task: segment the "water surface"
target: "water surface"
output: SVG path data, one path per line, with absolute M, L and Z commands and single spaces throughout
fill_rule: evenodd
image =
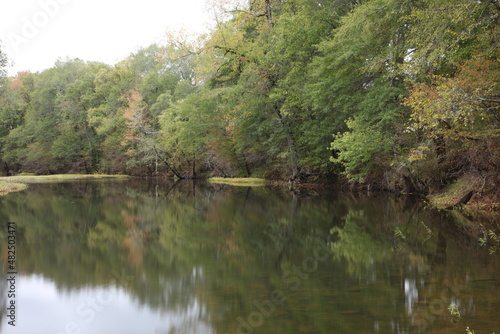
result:
M 133 181 L 98 181 L 34 184 L 27 191 L 0 198 L 0 222 L 16 222 L 17 232 L 16 327 L 9 326 L 5 306 L 1 310 L 0 333 L 84 334 L 135 333 L 171 334 L 176 333 L 442 333 L 463 333 L 468 326 L 478 334 L 500 332 L 500 261 L 498 255 L 491 255 L 467 234 L 453 227 L 455 217 L 426 209 L 422 203 L 389 196 L 359 197 L 330 192 L 296 194 L 285 190 L 262 188 L 244 188 L 187 182 L 175 183 L 137 180 Z M 6 227 L 0 233 L 2 278 L 7 276 Z M 6 279 L 0 285 L 0 306 L 8 303 Z M 450 305 L 459 312 L 461 316 L 451 316 Z

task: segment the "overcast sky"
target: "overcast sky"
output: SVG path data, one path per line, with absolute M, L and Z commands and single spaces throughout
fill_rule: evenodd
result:
M 209 21 L 204 0 L 68 0 L 0 0 L 0 38 L 2 49 L 14 65 L 8 71 L 11 76 L 22 70 L 29 70 L 35 72 L 50 68 L 58 58 L 79 58 L 85 60 L 100 61 L 113 64 L 123 59 L 139 48 L 161 41 L 167 29 L 176 29 L 182 27 L 194 31 L 201 32 Z

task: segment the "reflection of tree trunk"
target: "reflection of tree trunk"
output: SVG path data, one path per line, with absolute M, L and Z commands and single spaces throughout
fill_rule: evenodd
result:
M 290 212 L 290 220 L 292 223 L 295 219 L 295 218 L 299 216 L 298 214 L 299 206 L 299 197 L 296 195 L 292 193 L 292 198 Z
M 174 189 L 179 184 L 180 180 L 176 180 L 175 182 L 168 190 L 164 195 L 164 197 L 167 197 Z
M 281 263 L 282 263 L 285 257 L 286 260 L 286 255 L 290 254 L 293 242 L 294 233 L 293 232 L 294 224 L 296 220 L 299 216 L 298 212 L 300 207 L 299 197 L 292 193 L 291 192 L 292 198 L 289 207 L 289 215 L 287 215 L 287 223 L 285 224 L 280 223 L 277 218 L 274 224 L 279 225 L 279 231 L 276 239 L 278 243 L 275 247 L 279 247 L 279 252 L 276 257 L 275 264 L 276 267 L 281 267 Z
M 246 206 L 247 202 L 250 196 L 250 193 L 252 189 L 252 187 L 247 187 L 245 194 L 245 196 L 242 203 L 240 211 L 243 216 L 246 208 Z
M 432 264 L 444 264 L 446 261 L 446 252 L 447 242 L 445 237 L 440 231 L 438 234 L 437 242 L 436 246 L 436 250 L 433 257 L 432 262 Z

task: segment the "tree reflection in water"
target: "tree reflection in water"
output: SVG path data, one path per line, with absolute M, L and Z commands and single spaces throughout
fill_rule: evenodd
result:
M 330 192 L 294 194 L 284 190 L 265 188 L 239 188 L 190 182 L 170 182 L 138 181 L 33 184 L 27 192 L 13 194 L 0 199 L 0 219 L 15 221 L 18 227 L 19 269 L 23 276 L 39 275 L 54 283 L 61 299 L 66 294 L 93 289 L 120 288 L 129 299 L 127 306 L 139 312 L 152 312 L 151 324 L 143 324 L 144 331 L 160 333 L 236 333 L 248 316 L 261 312 L 262 318 L 257 327 L 249 328 L 256 333 L 354 333 L 445 332 L 454 328 L 446 313 L 450 302 L 457 304 L 466 325 L 484 332 L 498 330 L 500 323 L 490 306 L 499 303 L 498 260 L 467 244 L 473 244 L 466 235 L 454 232 L 447 227 L 450 218 L 398 198 L 385 197 L 358 198 Z M 291 289 L 289 271 L 302 267 L 305 259 L 312 258 L 318 243 L 332 250 L 332 255 L 317 264 L 296 289 Z M 283 291 L 283 302 L 266 314 L 257 308 L 276 291 Z M 5 284 L 1 283 L 0 297 L 5 300 Z M 0 231 L 1 240 L 6 240 L 5 231 Z M 405 238 L 395 236 L 397 228 Z M 122 318 L 125 323 L 134 319 Z

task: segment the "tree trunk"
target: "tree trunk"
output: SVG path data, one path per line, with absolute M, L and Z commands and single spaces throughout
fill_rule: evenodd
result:
M 158 152 L 156 148 L 157 147 L 153 147 L 153 148 L 158 159 L 160 159 L 167 167 L 167 168 L 171 170 L 175 176 L 176 176 L 180 179 L 185 179 L 185 177 L 180 174 L 169 164 L 167 160 L 162 157 Z
M 283 120 L 281 113 L 278 107 L 276 105 L 275 107 L 275 112 L 279 120 L 285 131 L 289 153 L 290 153 L 290 165 L 292 173 L 292 175 L 291 179 L 293 180 L 297 177 L 299 173 L 299 169 L 297 161 L 297 155 L 295 146 L 292 134 L 290 129 L 288 123 Z
M 438 134 L 434 140 L 434 142 L 436 146 L 435 151 L 437 155 L 438 163 L 439 164 L 443 163 L 445 158 L 446 152 L 446 142 L 443 136 Z
M 251 173 L 248 162 L 245 158 L 244 164 L 245 162 L 245 168 L 247 176 L 248 177 L 252 176 L 251 175 Z
M 459 200 L 458 202 L 451 206 L 444 208 L 447 210 L 451 210 L 456 207 L 458 206 L 465 205 L 468 203 L 474 194 L 475 193 L 474 191 L 470 191 Z
M 4 162 L 4 168 L 6 177 L 7 176 L 9 176 L 9 167 L 7 163 L 8 162 Z
M 251 176 L 251 172 L 248 162 L 244 153 L 242 153 L 242 156 L 245 168 L 247 178 Z
M 214 167 L 213 169 L 216 170 L 216 169 L 220 171 L 222 174 L 222 176 L 226 178 L 227 176 L 228 178 L 228 176 L 221 167 L 218 166 L 216 162 L 210 162 L 212 163 Z
M 268 22 L 268 26 L 271 28 L 273 28 L 272 16 L 272 12 L 270 0 L 265 0 L 265 7 L 266 17 Z
M 84 163 L 84 167 L 86 171 L 86 174 L 90 174 L 91 172 L 88 166 L 86 159 L 84 157 L 83 161 Z

